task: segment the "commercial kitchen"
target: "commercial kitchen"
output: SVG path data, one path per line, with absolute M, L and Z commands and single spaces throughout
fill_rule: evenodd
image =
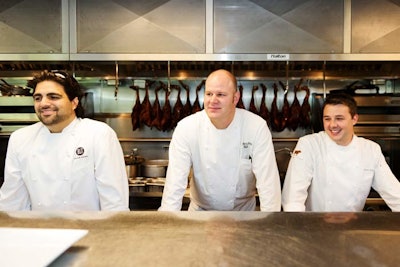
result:
M 191 195 L 185 194 L 181 212 L 158 212 L 168 161 L 168 150 L 173 131 L 182 114 L 191 114 L 203 108 L 204 80 L 211 71 L 222 68 L 230 71 L 237 77 L 241 96 L 240 106 L 265 118 L 271 130 L 277 163 L 282 184 L 293 149 L 300 137 L 322 130 L 322 103 L 332 90 L 352 93 L 358 103 L 360 117 L 355 129 L 357 135 L 373 140 L 379 144 L 395 176 L 400 179 L 400 81 L 400 2 L 388 0 L 304 0 L 300 1 L 214 0 L 143 0 L 139 1 L 117 0 L 22 0 L 18 1 L 1 1 L 0 10 L 0 185 L 4 179 L 4 166 L 9 136 L 13 131 L 38 121 L 33 108 L 33 99 L 26 92 L 26 82 L 37 72 L 44 70 L 65 70 L 73 74 L 85 91 L 83 101 L 87 117 L 105 122 L 115 130 L 125 155 L 126 170 L 129 178 L 130 212 L 0 212 L 0 233 L 22 233 L 21 230 L 78 230 L 86 232 L 46 260 L 34 265 L 51 244 L 40 239 L 36 243 L 30 235 L 31 244 L 7 243 L 6 235 L 0 234 L 0 258 L 12 259 L 12 253 L 2 254 L 9 251 L 27 252 L 28 257 L 19 257 L 19 263 L 34 266 L 311 266 L 397 266 L 399 261 L 400 217 L 387 206 L 376 191 L 371 190 L 363 212 L 350 213 L 228 212 L 217 211 L 187 212 Z M 282 121 L 281 117 L 266 118 L 263 109 L 274 110 L 278 114 L 295 107 L 302 116 Z M 136 110 L 140 106 L 156 114 L 152 118 L 140 116 Z

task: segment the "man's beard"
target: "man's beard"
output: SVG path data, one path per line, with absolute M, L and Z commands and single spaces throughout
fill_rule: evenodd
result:
M 65 116 L 61 116 L 57 114 L 57 113 L 51 116 L 43 116 L 39 113 L 37 115 L 39 119 L 44 125 L 49 126 L 59 123 L 66 119 L 66 117 Z

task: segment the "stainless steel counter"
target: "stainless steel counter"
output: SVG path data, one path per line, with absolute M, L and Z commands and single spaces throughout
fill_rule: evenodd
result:
M 290 213 L 236 212 L 189 212 L 184 211 L 175 213 L 157 212 L 130 212 L 112 213 L 106 212 L 52 213 L 24 212 L 0 213 L 0 227 L 22 227 L 86 229 L 90 232 L 54 261 L 51 266 L 234 266 L 387 266 L 398 266 L 400 262 L 400 213 L 384 212 L 338 213 Z

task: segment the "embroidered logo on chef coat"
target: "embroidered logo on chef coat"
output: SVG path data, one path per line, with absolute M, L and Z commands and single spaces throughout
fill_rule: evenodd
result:
M 302 151 L 300 150 L 295 150 L 291 153 L 291 157 L 295 157 L 300 155 Z
M 251 151 L 252 151 L 251 146 L 252 148 L 252 143 L 250 142 L 243 142 L 242 145 L 242 159 L 247 159 L 252 160 L 252 156 Z
M 75 154 L 74 158 L 77 159 L 82 158 L 86 158 L 87 156 L 86 154 L 85 156 L 85 151 L 83 147 L 78 147 L 77 149 L 76 147 Z
M 76 155 L 80 156 L 84 154 L 84 148 L 82 147 L 78 147 L 75 152 L 76 152 Z

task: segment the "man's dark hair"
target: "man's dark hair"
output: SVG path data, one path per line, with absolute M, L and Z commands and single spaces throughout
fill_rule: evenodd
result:
M 51 71 L 45 70 L 40 73 L 35 75 L 34 75 L 33 79 L 28 81 L 27 84 L 28 87 L 33 89 L 34 94 L 36 87 L 38 83 L 45 81 L 53 81 L 63 86 L 64 90 L 68 97 L 71 102 L 76 96 L 79 101 L 75 111 L 76 116 L 82 118 L 84 115 L 84 110 L 82 105 L 81 100 L 84 94 L 77 80 L 64 71 L 55 70 Z
M 357 104 L 354 98 L 350 94 L 342 93 L 332 93 L 328 95 L 327 95 L 326 99 L 324 103 L 322 111 L 325 107 L 327 105 L 337 105 L 341 104 L 347 106 L 349 109 L 350 113 L 353 118 L 357 113 Z

